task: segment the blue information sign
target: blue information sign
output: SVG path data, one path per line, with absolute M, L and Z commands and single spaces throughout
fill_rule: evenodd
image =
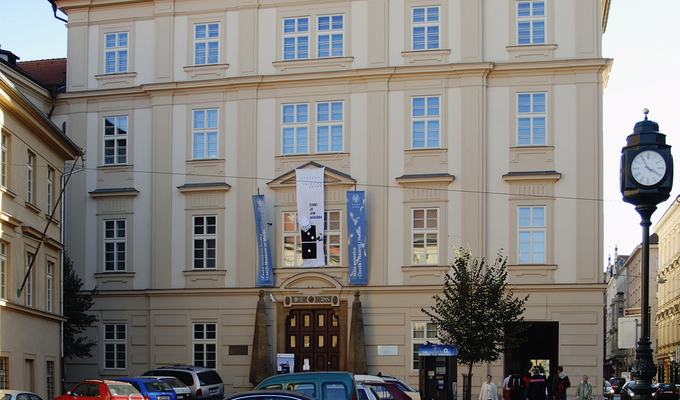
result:
M 457 346 L 453 345 L 445 345 L 429 344 L 419 345 L 418 356 L 457 356 Z

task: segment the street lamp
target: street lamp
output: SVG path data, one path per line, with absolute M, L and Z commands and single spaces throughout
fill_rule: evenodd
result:
M 631 375 L 636 378 L 631 388 L 635 394 L 634 400 L 651 400 L 654 389 L 652 379 L 656 373 L 652 352 L 650 337 L 649 295 L 649 228 L 651 224 L 651 217 L 658 204 L 669 198 L 673 181 L 673 163 L 670 147 L 666 142 L 666 136 L 658 131 L 658 123 L 647 119 L 648 109 L 644 109 L 645 119 L 635 124 L 634 132 L 627 137 L 627 144 L 622 150 L 620 173 L 620 183 L 624 201 L 635 205 L 641 217 L 641 225 L 643 229 L 641 302 L 642 334 L 636 348 L 636 360 L 631 369 Z

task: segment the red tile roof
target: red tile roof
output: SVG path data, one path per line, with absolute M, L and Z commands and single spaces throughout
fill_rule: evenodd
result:
M 16 65 L 30 76 L 44 85 L 48 86 L 58 84 L 65 84 L 67 58 L 57 58 L 57 59 L 35 60 L 33 61 L 17 62 Z

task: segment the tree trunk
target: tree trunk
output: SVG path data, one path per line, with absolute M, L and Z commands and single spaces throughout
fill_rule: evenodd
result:
M 471 383 L 472 373 L 468 373 L 470 374 L 462 374 L 463 380 L 463 385 L 462 400 L 471 400 L 472 396 Z

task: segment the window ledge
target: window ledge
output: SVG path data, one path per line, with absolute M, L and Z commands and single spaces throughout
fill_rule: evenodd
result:
M 353 57 L 332 57 L 328 58 L 296 60 L 276 61 L 272 63 L 278 74 L 279 73 L 294 73 L 317 72 L 341 70 L 349 70 L 354 59 Z
M 554 273 L 558 266 L 554 264 L 515 264 L 507 266 L 508 274 L 508 282 L 511 284 L 551 284 L 555 283 L 554 277 Z
M 448 64 L 448 58 L 451 52 L 451 49 L 440 49 L 436 50 L 429 50 L 407 51 L 401 52 L 402 56 L 407 64 Z
M 527 45 L 507 46 L 506 48 L 512 60 L 525 60 L 529 61 L 545 59 L 546 60 L 552 60 L 554 57 L 554 52 L 557 48 L 557 44 L 537 44 L 533 45 Z
M 185 66 L 183 69 L 186 74 L 187 72 L 187 79 L 192 80 L 217 79 L 226 77 L 226 72 L 229 67 L 229 64 L 205 64 L 207 65 Z
M 94 274 L 95 279 L 103 284 L 112 283 L 128 283 L 128 280 L 132 280 L 136 274 L 134 272 L 122 271 L 111 271 L 109 272 L 103 272 Z
M 106 88 L 129 87 L 133 86 L 134 82 L 134 78 L 137 76 L 137 72 L 130 72 L 126 73 L 119 73 L 109 74 L 95 75 L 95 79 L 96 79 L 100 88 Z
M 29 202 L 25 202 L 25 204 L 26 208 L 30 209 L 37 213 L 40 213 L 41 211 L 42 210 L 33 204 Z
M 13 198 L 16 198 L 17 194 L 12 191 L 8 188 L 4 186 L 0 186 L 0 191 L 8 195 Z

